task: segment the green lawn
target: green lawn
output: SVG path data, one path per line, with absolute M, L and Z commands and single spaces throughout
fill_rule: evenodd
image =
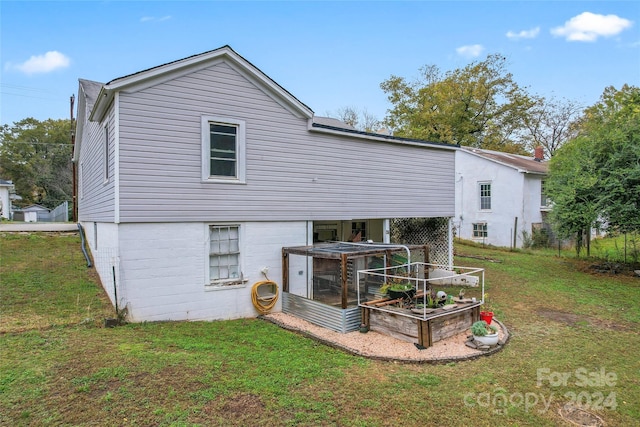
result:
M 640 279 L 627 275 L 593 275 L 584 261 L 541 253 L 512 252 L 457 245 L 456 265 L 485 267 L 487 292 L 497 317 L 509 327 L 513 338 L 501 353 L 473 361 L 435 365 L 407 365 L 369 360 L 341 352 L 257 319 L 216 322 L 174 322 L 131 324 L 111 329 L 102 327 L 102 320 L 115 314 L 95 280 L 95 273 L 85 265 L 77 236 L 16 235 L 5 234 L 0 237 L 0 425 L 17 426 L 28 425 L 251 426 L 393 426 L 426 425 L 461 426 L 563 426 L 558 410 L 564 403 L 574 400 L 585 403 L 611 426 L 640 426 Z

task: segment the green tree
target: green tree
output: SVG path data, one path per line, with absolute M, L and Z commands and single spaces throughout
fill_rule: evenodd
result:
M 599 102 L 586 110 L 582 133 L 594 144 L 593 153 L 598 169 L 598 205 L 609 226 L 622 232 L 640 231 L 640 87 L 625 85 L 619 91 L 612 87 L 606 88 Z
M 452 143 L 479 148 L 495 149 L 500 151 L 524 153 L 524 148 L 520 141 L 524 127 L 525 117 L 536 101 L 517 85 L 512 76 L 506 69 L 506 58 L 500 55 L 492 54 L 482 61 L 472 63 L 463 68 L 442 73 L 436 65 L 428 65 L 421 68 L 419 77 L 414 82 L 408 82 L 403 77 L 392 76 L 380 85 L 393 106 L 389 111 L 384 123 L 399 136 Z
M 560 234 L 566 236 L 575 233 L 579 236 L 598 219 L 604 220 L 611 229 L 626 232 L 640 231 L 640 150 L 640 88 L 624 85 L 620 90 L 610 87 L 606 88 L 599 102 L 586 110 L 580 122 L 578 136 L 560 147 L 550 161 L 549 175 L 545 189 L 553 201 L 552 220 Z M 576 249 L 580 250 L 580 238 Z
M 571 140 L 558 149 L 550 160 L 549 165 L 549 175 L 545 182 L 545 192 L 553 202 L 553 208 L 550 214 L 550 219 L 560 237 L 576 237 L 576 249 L 579 256 L 581 250 L 585 231 L 589 229 L 598 218 L 598 199 L 597 186 L 598 178 L 596 162 L 592 154 L 593 146 L 593 140 L 582 137 Z
M 13 126 L 3 125 L 0 132 L 0 177 L 14 181 L 17 194 L 23 198 L 22 204 L 38 203 L 49 208 L 53 208 L 65 200 L 72 200 L 72 147 L 70 142 L 71 120 L 57 120 L 49 119 L 42 122 L 32 118 L 27 118 L 18 122 L 14 122 Z

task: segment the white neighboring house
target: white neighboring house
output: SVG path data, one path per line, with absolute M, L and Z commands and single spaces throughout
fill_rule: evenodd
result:
M 546 214 L 550 209 L 549 202 L 544 193 L 544 180 L 548 172 L 548 164 L 543 159 L 543 152 L 541 148 L 536 149 L 536 153 L 531 157 L 468 147 L 461 147 L 456 153 L 456 193 L 454 227 L 459 238 L 504 247 L 518 247 L 522 247 L 524 231 L 531 237 L 533 229 L 545 227 Z
M 118 78 L 105 84 L 87 80 L 79 81 L 77 125 L 74 155 L 78 176 L 78 212 L 101 280 L 114 305 L 127 308 L 130 321 L 231 319 L 257 316 L 251 297 L 252 285 L 264 279 L 266 270 L 271 280 L 282 281 L 283 247 L 310 245 L 317 240 L 347 240 L 354 232 L 364 240 L 388 243 L 391 218 L 451 218 L 454 214 L 454 167 L 456 146 L 360 132 L 337 121 L 315 117 L 312 110 L 228 46 Z M 295 266 L 296 286 L 311 286 L 310 264 Z M 274 311 L 281 310 L 280 300 Z
M 12 181 L 0 179 L 0 217 L 7 219 L 12 219 L 13 208 L 12 203 L 13 200 L 19 200 L 22 198 L 15 194 L 15 186 Z

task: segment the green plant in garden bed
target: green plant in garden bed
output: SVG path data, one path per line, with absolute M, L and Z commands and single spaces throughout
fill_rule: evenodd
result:
M 473 323 L 471 327 L 471 331 L 473 335 L 478 336 L 485 336 L 489 335 L 494 334 L 498 331 L 497 327 L 493 325 L 489 325 L 484 321 L 480 320 Z
M 409 291 L 414 289 L 413 285 L 409 283 L 400 283 L 396 282 L 396 283 L 391 282 L 390 284 L 389 282 L 384 284 L 380 287 L 380 292 L 383 294 L 387 294 L 390 292 L 388 291 L 404 292 Z

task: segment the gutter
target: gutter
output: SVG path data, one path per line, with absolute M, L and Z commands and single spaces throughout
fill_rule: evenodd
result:
M 323 133 L 327 134 L 354 137 L 362 139 L 393 143 L 416 146 L 423 147 L 427 146 L 428 147 L 439 149 L 456 150 L 460 148 L 459 144 L 453 144 L 428 141 L 417 139 L 396 137 L 396 136 L 367 132 L 351 129 L 346 129 L 317 123 L 313 122 L 313 119 L 309 119 L 308 124 L 308 130 L 311 132 Z

